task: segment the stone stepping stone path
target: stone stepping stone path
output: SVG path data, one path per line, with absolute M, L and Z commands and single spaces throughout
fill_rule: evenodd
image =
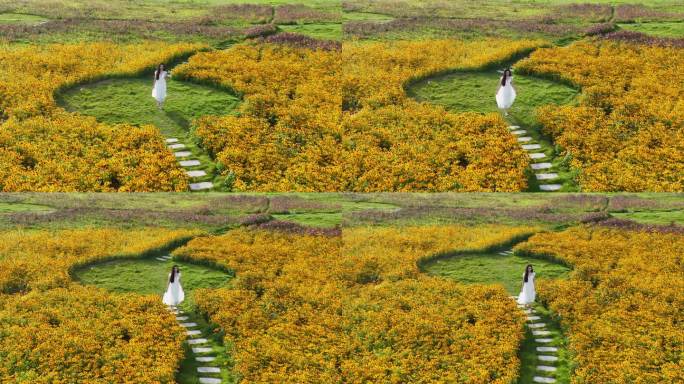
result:
M 193 191 L 207 190 L 213 188 L 213 183 L 211 182 L 201 182 L 197 183 L 191 183 L 189 188 Z
M 542 191 L 557 191 L 561 189 L 562 185 L 560 184 L 544 184 L 546 185 L 541 185 L 539 186 Z
M 181 167 L 186 168 L 200 166 L 201 162 L 196 159 L 185 159 L 188 157 L 192 156 L 192 152 L 183 149 L 187 148 L 185 144 L 179 142 L 178 138 L 166 138 L 167 147 L 174 152 L 174 156 L 178 159 Z M 190 191 L 203 191 L 210 190 L 214 188 L 213 182 L 208 181 L 194 182 L 189 184 Z M 185 172 L 188 177 L 196 179 L 207 176 L 206 170 L 190 170 L 186 169 Z
M 541 149 L 541 145 L 539 144 L 524 144 L 526 145 L 522 145 L 522 148 L 526 150 L 532 150 Z
M 199 177 L 206 176 L 206 172 L 203 170 L 193 170 L 189 171 L 186 171 L 186 174 L 190 177 Z
M 206 384 L 220 384 L 223 382 L 221 378 L 216 376 L 222 374 L 222 369 L 214 365 L 217 358 L 213 355 L 214 349 L 210 346 L 211 341 L 206 338 L 202 337 L 203 330 L 187 330 L 186 333 L 189 337 L 186 341 L 190 346 L 195 361 L 202 364 L 195 369 L 198 376 L 198 382 Z M 181 327 L 188 328 L 194 328 L 199 326 L 197 322 L 187 321 L 191 318 L 190 314 L 178 309 L 175 307 L 167 307 L 170 312 L 176 314 L 176 319 Z
M 560 333 L 560 331 L 549 326 L 549 322 L 545 320 L 546 315 L 539 313 L 535 309 L 536 304 L 530 305 L 525 305 L 517 304 L 518 308 L 526 314 L 527 328 L 530 329 L 534 337 L 534 345 L 536 354 L 536 358 L 534 374 L 532 381 L 536 383 L 557 383 L 556 374 L 558 369 L 559 359 L 558 355 L 563 347 L 555 344 L 557 339 L 553 338 L 551 335 Z M 511 296 L 512 299 L 517 299 L 517 296 Z
M 179 162 L 179 164 L 183 167 L 188 167 L 197 166 L 201 164 L 200 161 L 196 160 L 184 160 Z
M 188 157 L 192 155 L 193 154 L 189 151 L 177 151 L 179 152 L 174 152 L 174 154 L 177 158 Z
M 554 173 L 538 173 L 537 172 L 536 177 L 538 180 L 549 180 L 558 178 L 558 174 Z
M 542 148 L 541 144 L 534 143 L 534 139 L 530 136 L 520 136 L 527 133 L 527 130 L 523 129 L 516 125 L 509 125 L 509 130 L 513 135 L 517 136 L 517 140 L 523 149 L 528 152 L 528 156 L 533 160 L 541 160 L 546 158 L 546 154 L 542 152 L 539 152 Z M 535 173 L 536 179 L 543 182 L 549 180 L 557 179 L 559 175 L 557 173 L 543 172 L 543 170 L 547 170 L 552 168 L 553 164 L 549 162 L 533 162 L 530 166 Z M 540 183 L 538 188 L 542 191 L 547 192 L 557 191 L 561 189 L 563 185 L 557 184 Z
M 552 164 L 547 162 L 543 162 L 541 163 L 535 163 L 531 164 L 531 168 L 535 170 L 547 169 L 552 167 Z

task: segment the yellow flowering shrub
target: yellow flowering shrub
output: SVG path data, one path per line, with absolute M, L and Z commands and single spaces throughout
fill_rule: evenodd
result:
M 158 297 L 110 294 L 101 289 L 82 286 L 70 281 L 70 271 L 75 267 L 86 263 L 118 257 L 130 257 L 167 246 L 197 233 L 186 230 L 141 229 L 137 230 L 102 229 L 80 229 L 55 231 L 7 230 L 0 233 L 0 382 L 33 383 L 70 383 L 77 382 L 100 383 L 166 383 L 173 382 L 178 365 L 183 357 L 183 333 Z
M 527 188 L 524 172 L 530 160 L 507 130 L 505 122 L 498 115 L 452 114 L 440 107 L 415 102 L 406 95 L 403 87 L 412 80 L 449 70 L 474 68 L 501 61 L 542 44 L 538 41 L 489 40 L 473 42 L 447 40 L 373 44 L 345 43 L 341 51 L 312 50 L 267 44 L 239 45 L 224 51 L 199 53 L 176 69 L 175 75 L 234 89 L 245 97 L 240 116 L 206 117 L 198 122 L 196 132 L 203 144 L 235 178 L 235 190 L 282 191 L 449 191 L 518 191 Z
M 684 70 L 684 50 L 679 48 L 650 46 L 606 41 L 581 41 L 566 47 L 540 49 L 532 54 L 530 58 L 518 64 L 518 70 L 556 77 L 583 87 L 583 94 L 580 106 L 548 106 L 538 111 L 539 120 L 544 126 L 544 131 L 572 155 L 572 166 L 581 169 L 579 181 L 584 191 L 684 191 Z
M 132 45 L 120 45 L 112 43 L 88 43 L 17 46 L 0 44 L 0 191 L 179 191 L 187 189 L 187 178 L 177 164 L 171 152 L 166 149 L 161 135 L 155 128 L 124 125 L 114 127 L 98 123 L 92 118 L 66 112 L 55 104 L 54 93 L 72 85 L 109 76 L 133 75 L 176 57 L 192 52 L 203 46 L 195 44 L 171 44 L 156 42 L 148 42 Z
M 680 234 L 664 234 L 601 228 L 577 227 L 558 233 L 536 234 L 526 242 L 516 247 L 518 251 L 549 255 L 575 266 L 569 280 L 543 280 L 538 288 L 541 299 L 560 315 L 562 324 L 569 329 L 569 346 L 578 365 L 574 373 L 573 383 L 678 383 L 684 381 L 684 268 L 682 261 L 684 250 L 684 237 Z
M 74 285 L 69 288 L 59 288 L 41 292 L 32 292 L 26 295 L 0 295 L 0 382 L 11 383 L 169 383 L 174 382 L 176 368 L 183 357 L 182 344 L 184 337 L 175 320 L 161 304 L 159 298 L 130 295 L 112 295 L 98 289 Z
M 517 349 L 522 338 L 524 320 L 504 290 L 496 287 L 464 286 L 456 282 L 423 275 L 418 265 L 424 258 L 450 251 L 487 248 L 532 232 L 534 228 L 493 226 L 469 227 L 455 226 L 344 229 L 341 237 L 328 237 L 244 229 L 232 231 L 224 235 L 196 239 L 174 252 L 178 257 L 218 264 L 237 272 L 233 288 L 197 291 L 195 298 L 200 309 L 225 332 L 226 344 L 232 346 L 236 373 L 240 375 L 243 383 L 310 383 L 333 382 L 358 383 L 378 382 L 397 383 L 511 383 L 518 375 Z

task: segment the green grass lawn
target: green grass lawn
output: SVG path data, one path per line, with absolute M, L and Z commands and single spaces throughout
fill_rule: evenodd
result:
M 109 79 L 72 88 L 58 95 L 59 103 L 69 110 L 96 117 L 100 121 L 111 124 L 124 123 L 139 124 L 154 124 L 166 135 L 182 135 L 187 134 L 192 120 L 205 115 L 223 115 L 234 114 L 240 102 L 238 97 L 226 91 L 207 86 L 168 79 L 167 84 L 167 96 L 163 111 L 159 111 L 151 94 L 153 82 L 152 75 L 148 78 Z
M 573 184 L 574 174 L 568 167 L 567 160 L 562 157 L 556 157 L 555 149 L 550 139 L 541 133 L 541 127 L 536 118 L 536 109 L 541 106 L 551 104 L 559 105 L 576 103 L 579 91 L 566 85 L 535 77 L 515 74 L 513 83 L 518 95 L 507 119 L 512 125 L 519 125 L 528 132 L 521 136 L 530 136 L 533 140 L 529 143 L 537 143 L 542 145 L 542 150 L 548 157 L 542 161 L 552 160 L 553 167 L 547 171 L 559 173 L 559 180 L 553 181 L 563 184 L 563 191 L 576 191 L 577 187 Z M 499 86 L 500 75 L 495 69 L 484 72 L 461 72 L 425 79 L 410 86 L 407 92 L 417 100 L 441 105 L 454 112 L 464 112 L 468 111 L 484 113 L 498 113 L 495 96 Z M 530 190 L 537 190 L 537 179 L 530 179 Z
M 342 37 L 342 23 L 308 23 L 306 24 L 280 25 L 277 27 L 284 32 L 292 32 L 306 35 L 314 38 L 328 40 L 340 40 Z
M 522 275 L 527 264 L 533 265 L 538 278 L 552 279 L 565 278 L 570 270 L 565 266 L 542 259 L 514 255 L 506 256 L 489 253 L 484 254 L 462 255 L 456 255 L 448 258 L 438 259 L 429 263 L 424 266 L 426 272 L 432 275 L 450 278 L 468 284 L 501 284 L 512 295 L 517 295 L 521 288 Z
M 611 213 L 612 216 L 623 219 L 628 219 L 647 224 L 651 224 L 668 225 L 672 223 L 680 223 L 684 222 L 684 209 L 674 209 L 676 210 L 656 211 L 644 211 L 622 212 L 615 212 Z
M 661 22 L 647 22 L 641 23 L 619 24 L 619 27 L 626 30 L 635 31 L 661 37 L 671 37 L 680 38 L 684 37 L 684 21 L 675 22 L 668 22 L 665 21 Z
M 47 21 L 48 19 L 37 15 L 17 13 L 0 13 L 0 24 L 36 24 Z
M 191 306 L 194 302 L 192 294 L 195 289 L 202 288 L 217 288 L 227 286 L 230 282 L 231 276 L 225 272 L 202 265 L 173 261 L 162 262 L 152 258 L 132 260 L 116 260 L 96 264 L 79 269 L 74 274 L 75 279 L 85 285 L 94 285 L 118 293 L 131 293 L 159 295 L 160 300 L 166 289 L 168 276 L 173 265 L 179 265 L 181 272 L 181 283 L 186 295 L 186 304 Z

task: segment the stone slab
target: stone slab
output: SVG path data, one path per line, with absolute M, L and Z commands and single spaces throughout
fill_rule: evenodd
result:
M 197 339 L 193 339 L 187 340 L 188 344 L 194 345 L 199 344 L 207 343 L 209 341 L 205 338 L 195 338 Z
M 197 356 L 199 357 L 195 357 L 195 360 L 199 362 L 211 362 L 217 359 L 213 356 Z
M 186 167 L 197 166 L 201 164 L 199 160 L 185 160 L 179 162 L 181 166 Z
M 524 150 L 532 150 L 541 149 L 541 145 L 539 144 L 526 144 L 522 145 L 522 147 Z
M 193 353 L 199 354 L 200 353 L 209 353 L 213 351 L 212 348 L 208 347 L 193 347 L 192 349 Z
M 521 127 L 517 125 L 512 125 L 507 128 L 512 129 L 518 129 Z
M 221 371 L 221 369 L 217 367 L 197 367 L 197 372 L 202 373 L 220 373 Z
M 184 327 L 189 328 L 196 327 L 198 324 L 194 322 L 189 322 L 185 323 L 181 323 L 180 325 Z
M 556 367 L 544 365 L 539 365 L 535 368 L 537 368 L 537 370 L 545 372 L 554 372 L 558 369 Z
M 518 137 L 517 140 L 519 142 L 528 142 L 533 140 L 531 139 L 533 138 L 525 136 L 527 137 Z
M 185 332 L 187 333 L 186 334 L 190 336 L 199 335 L 201 334 L 201 331 L 197 330 L 189 330 Z
M 533 163 L 531 164 L 531 168 L 535 170 L 546 169 L 552 168 L 552 164 L 547 162 L 543 162 L 541 163 Z
M 168 138 L 164 141 L 169 144 L 176 143 L 179 141 L 177 138 Z
M 528 324 L 528 327 L 535 329 L 540 328 L 545 328 L 546 326 L 546 324 L 544 323 L 530 323 L 532 324 Z
M 171 149 L 181 149 L 186 148 L 186 145 L 182 143 L 174 143 L 176 144 L 171 144 L 167 146 Z
M 540 361 L 557 361 L 559 357 L 547 355 L 539 355 L 537 356 Z
M 550 331 L 542 330 L 533 330 L 532 333 L 535 336 L 547 336 L 551 334 L 551 332 Z
M 199 383 L 202 384 L 221 384 L 221 379 L 215 378 L 200 377 L 199 379 Z
M 539 173 L 535 175 L 538 180 L 550 180 L 558 178 L 558 174 L 556 173 Z
M 541 184 L 543 185 L 539 185 L 540 190 L 543 191 L 557 191 L 561 189 L 562 185 L 558 184 Z
M 537 316 L 528 316 L 527 319 L 529 321 L 536 321 L 541 319 L 541 317 Z
M 213 188 L 213 183 L 211 182 L 201 182 L 199 183 L 193 183 L 189 185 L 191 190 L 193 191 L 204 190 Z
M 202 177 L 207 175 L 207 173 L 203 170 L 193 170 L 189 171 L 186 171 L 186 174 L 190 177 Z
M 555 383 L 556 381 L 556 379 L 550 377 L 546 377 L 536 376 L 534 377 L 533 378 L 533 382 L 538 383 Z
M 537 343 L 543 344 L 548 343 L 550 343 L 554 340 L 551 338 L 536 338 L 535 341 Z
M 199 379 L 199 383 L 202 384 L 221 384 L 221 379 L 215 378 L 200 377 Z
M 164 262 L 169 260 L 163 258 L 157 257 L 156 260 Z
M 559 348 L 555 347 L 551 347 L 545 346 L 543 347 L 536 347 L 536 350 L 539 352 L 557 352 Z
M 511 131 L 512 134 L 517 135 L 521 135 L 527 133 L 527 131 L 525 130 L 515 130 Z
M 175 320 L 180 321 L 184 321 L 188 319 L 188 316 L 180 316 L 175 318 L 177 319 Z
M 174 152 L 175 157 L 186 157 L 191 156 L 192 153 L 189 151 L 180 151 L 178 152 Z
M 541 159 L 546 157 L 547 156 L 543 153 L 530 153 L 529 156 L 532 159 Z

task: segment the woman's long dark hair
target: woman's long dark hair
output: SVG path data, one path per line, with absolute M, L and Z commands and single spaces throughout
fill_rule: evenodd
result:
M 502 79 L 501 84 L 501 86 L 505 86 L 506 85 L 506 81 L 510 75 L 511 76 L 512 76 L 512 72 L 511 72 L 510 68 L 508 68 L 504 70 Z
M 529 272 L 530 272 L 534 273 L 533 266 L 530 264 L 528 264 L 525 270 L 524 281 L 526 283 L 528 282 L 528 278 Z
M 155 73 L 155 80 L 159 80 L 159 77 L 162 70 L 161 68 L 163 65 L 164 64 L 159 64 L 157 69 Z
M 172 269 L 169 280 L 170 283 L 174 283 L 176 277 L 176 273 L 178 269 L 178 266 L 176 265 L 175 264 L 172 268 Z

